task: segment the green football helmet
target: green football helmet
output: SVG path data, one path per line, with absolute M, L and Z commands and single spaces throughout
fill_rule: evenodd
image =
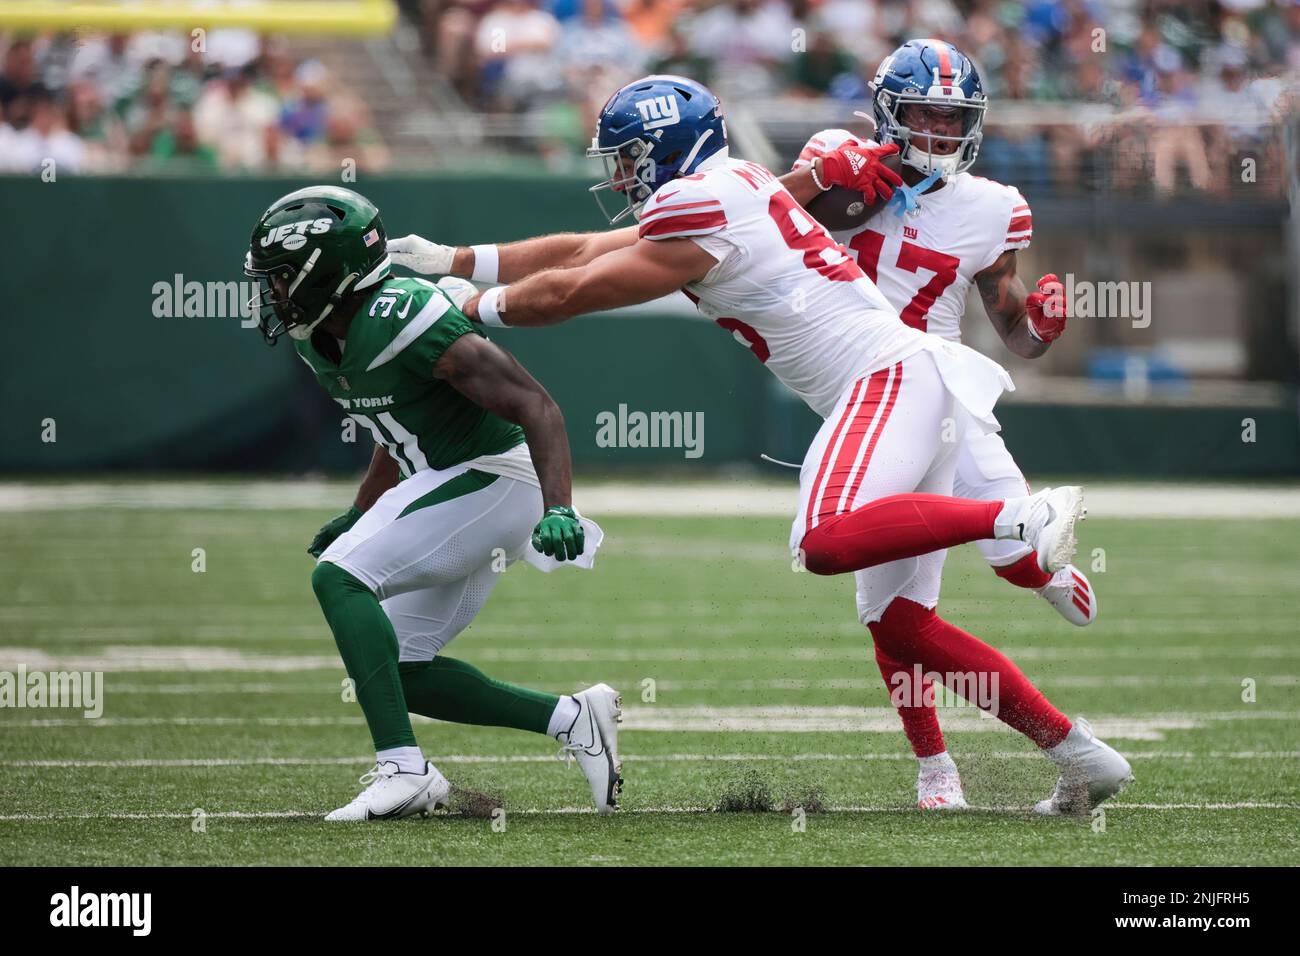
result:
M 249 305 L 258 309 L 260 328 L 267 343 L 273 345 L 285 331 L 295 340 L 305 340 L 347 295 L 374 286 L 388 276 L 392 265 L 386 249 L 386 236 L 377 207 L 356 192 L 333 186 L 312 186 L 281 197 L 262 214 L 252 232 L 244 267 L 245 275 L 259 279 L 262 287 Z

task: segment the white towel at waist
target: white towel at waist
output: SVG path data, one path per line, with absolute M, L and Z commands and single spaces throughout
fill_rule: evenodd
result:
M 597 551 L 603 541 L 603 530 L 592 520 L 579 515 L 579 519 L 584 531 L 584 552 L 573 560 L 559 561 L 536 550 L 530 541 L 525 546 L 523 560 L 541 571 L 549 573 L 557 568 L 571 566 L 583 569 L 592 569 Z
M 1000 364 L 969 347 L 932 336 L 927 336 L 925 348 L 932 356 L 946 388 L 986 433 L 999 431 L 1000 426 L 992 411 L 1002 392 L 1016 390 L 1008 372 Z

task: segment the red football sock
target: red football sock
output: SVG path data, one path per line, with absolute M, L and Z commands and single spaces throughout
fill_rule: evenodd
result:
M 826 518 L 805 534 L 801 544 L 807 570 L 819 574 L 846 573 L 939 550 L 966 542 L 992 538 L 994 523 L 1003 501 L 981 501 L 918 493 L 910 493 L 884 497 L 851 511 Z
M 996 575 L 1019 587 L 1029 589 L 1038 589 L 1049 583 L 1052 577 L 1050 573 L 1044 571 L 1038 566 L 1036 553 L 1031 553 L 1009 565 L 993 568 Z
M 903 729 L 917 758 L 934 756 L 947 750 L 934 706 L 913 706 L 910 684 L 912 677 L 910 669 L 899 664 L 877 645 L 875 652 L 876 659 L 897 712 L 903 723 Z M 895 700 L 897 690 L 900 686 L 894 675 L 899 673 L 906 675 L 906 682 L 901 685 L 906 703 L 900 703 Z M 932 682 L 924 680 L 921 692 L 929 697 Z
M 888 606 L 881 620 L 868 625 L 877 645 L 904 668 L 919 663 L 925 671 L 946 675 L 971 673 L 986 674 L 997 677 L 996 693 L 997 717 L 1032 740 L 1042 749 L 1060 744 L 1071 728 L 1071 722 L 1047 701 L 1044 696 L 1006 656 L 968 633 L 938 617 L 933 611 L 907 599 L 895 598 Z

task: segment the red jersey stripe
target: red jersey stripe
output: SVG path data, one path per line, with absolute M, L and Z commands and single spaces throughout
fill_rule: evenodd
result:
M 673 215 L 641 223 L 639 231 L 639 238 L 657 239 L 670 238 L 692 234 L 699 234 L 716 230 L 726 226 L 726 215 L 720 210 L 697 214 Z
M 806 507 L 806 530 L 812 530 L 815 515 L 815 509 L 819 491 L 840 436 L 846 425 L 852 418 L 856 409 L 860 393 L 868 379 L 860 379 L 855 384 L 845 408 L 838 421 L 825 450 L 816 476 L 812 486 L 811 495 Z
M 884 369 L 871 376 L 866 394 L 844 436 L 841 448 L 829 473 L 817 506 L 817 520 L 839 513 L 839 502 L 855 473 L 854 467 L 864 443 L 869 441 L 879 417 L 878 413 L 892 378 L 892 369 Z
M 890 393 L 877 425 L 871 437 L 860 465 L 849 489 L 847 497 L 847 506 L 851 508 L 870 464 L 873 453 L 880 436 L 884 429 L 900 392 L 903 367 L 901 362 L 894 366 L 894 375 Z

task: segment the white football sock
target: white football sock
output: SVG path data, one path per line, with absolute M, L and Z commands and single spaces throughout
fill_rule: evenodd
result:
M 1006 499 L 994 521 L 994 535 L 997 540 L 1023 540 L 1018 532 L 1018 526 L 1027 522 L 1030 509 L 1031 497 L 1016 497 Z
M 917 758 L 922 772 L 928 772 L 942 770 L 951 770 L 955 771 L 957 769 L 955 763 L 946 750 L 938 754 Z
M 547 731 L 548 735 L 554 737 L 570 728 L 580 712 L 580 705 L 574 697 L 562 694 L 549 720 Z
M 1043 753 L 1059 766 L 1063 767 L 1073 762 L 1076 758 L 1080 748 L 1090 743 L 1090 738 L 1079 725 L 1078 722 L 1074 722 L 1069 732 L 1062 742 L 1052 748 L 1043 748 Z
M 425 770 L 426 761 L 419 746 L 409 746 L 386 749 L 376 752 L 376 763 L 390 762 L 397 765 L 399 772 L 423 774 Z

